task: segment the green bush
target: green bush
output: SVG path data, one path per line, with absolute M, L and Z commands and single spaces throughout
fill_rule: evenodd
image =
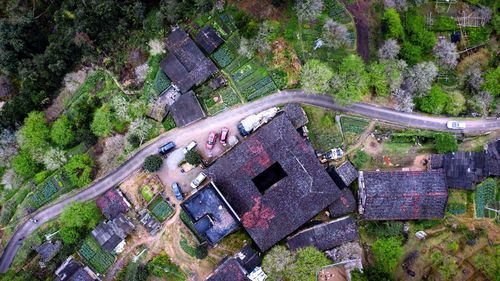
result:
M 384 238 L 402 236 L 403 234 L 403 224 L 402 222 L 394 221 L 388 221 L 380 222 L 375 221 L 371 222 L 367 222 L 366 224 L 366 228 L 367 234 L 377 237 L 386 237 Z
M 193 149 L 189 151 L 188 151 L 185 157 L 186 162 L 194 166 L 197 166 L 201 164 L 202 163 L 202 159 L 199 153 L 194 149 Z
M 371 156 L 365 152 L 361 150 L 357 150 L 354 156 L 351 160 L 351 161 L 356 168 L 360 169 L 364 167 L 367 163 L 371 161 Z
M 166 131 L 168 131 L 174 128 L 176 128 L 176 125 L 174 120 L 171 114 L 169 114 L 165 119 L 163 122 L 163 126 Z
M 394 237 L 388 238 L 381 238 L 375 241 L 372 246 L 372 250 L 377 266 L 387 273 L 392 274 L 396 268 L 398 262 L 403 254 L 403 249 L 401 245 L 401 239 Z
M 393 8 L 388 8 L 384 13 L 382 20 L 382 30 L 385 35 L 386 38 L 391 38 L 398 39 L 402 40 L 404 37 L 404 30 L 401 21 L 399 13 Z
M 147 157 L 146 158 L 143 165 L 143 169 L 149 172 L 154 172 L 158 171 L 161 167 L 163 163 L 163 159 L 160 156 L 156 155 L 151 155 Z
M 208 247 L 205 245 L 200 245 L 196 247 L 196 258 L 201 260 L 206 258 L 208 255 Z
M 170 258 L 166 253 L 162 252 L 157 256 L 152 259 L 147 265 L 148 271 L 151 275 L 169 280 L 170 281 L 181 281 L 186 280 L 186 275 L 179 266 L 172 262 Z
M 447 16 L 435 16 L 433 20 L 432 29 L 436 31 L 452 31 L 457 30 L 458 27 L 455 20 L 451 17 Z
M 446 153 L 453 152 L 458 150 L 458 146 L 456 138 L 452 134 L 448 133 L 436 133 L 435 136 L 435 147 L 438 153 Z
M 435 114 L 442 114 L 445 108 L 451 99 L 439 86 L 435 85 L 431 89 L 429 93 L 425 96 L 419 99 L 418 102 L 419 108 L 424 112 Z
M 403 59 L 410 65 L 414 65 L 421 61 L 422 59 L 422 51 L 420 47 L 412 44 L 411 42 L 405 41 L 403 44 L 399 56 Z

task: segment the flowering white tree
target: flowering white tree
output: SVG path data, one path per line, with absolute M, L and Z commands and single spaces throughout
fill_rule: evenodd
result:
M 104 144 L 104 148 L 102 153 L 98 160 L 100 168 L 101 166 L 100 174 L 107 174 L 107 172 L 112 170 L 116 165 L 119 157 L 123 151 L 125 147 L 125 136 L 118 134 L 111 137 L 107 138 Z
M 61 150 L 57 148 L 50 148 L 43 156 L 43 162 L 45 166 L 48 170 L 55 170 L 59 168 L 65 164 L 67 160 L 64 151 Z
M 437 59 L 439 64 L 451 69 L 455 68 L 458 62 L 459 55 L 457 49 L 456 44 L 447 41 L 443 39 L 442 39 L 435 45 L 433 51 L 434 55 Z
M 296 0 L 295 3 L 295 9 L 298 17 L 300 21 L 310 21 L 316 19 L 321 13 L 324 7 L 323 2 L 322 0 Z
M 130 120 L 129 109 L 129 102 L 123 96 L 119 95 L 115 95 L 111 100 L 111 105 L 114 112 L 116 118 L 120 121 L 125 122 Z
M 401 48 L 396 39 L 389 39 L 384 42 L 384 43 L 380 48 L 378 51 L 378 56 L 379 60 L 386 60 L 395 59 L 399 53 L 399 52 Z
M 249 39 L 242 37 L 241 36 L 240 44 L 240 48 L 239 46 L 238 52 L 240 55 L 245 57 L 249 59 L 252 58 L 255 52 L 255 49 L 252 43 Z
M 323 27 L 323 38 L 326 45 L 334 48 L 338 48 L 346 46 L 349 44 L 349 33 L 346 26 L 335 21 L 329 18 L 325 23 Z
M 384 6 L 387 10 L 388 8 L 392 8 L 396 9 L 399 12 L 403 12 L 407 10 L 408 8 L 408 6 L 406 0 L 384 0 Z
M 405 79 L 403 85 L 404 90 L 412 94 L 416 94 L 419 96 L 423 95 L 428 92 L 432 88 L 432 84 L 438 73 L 438 70 L 436 66 L 433 62 L 421 62 L 406 71 Z
M 140 146 L 146 140 L 149 134 L 149 132 L 152 128 L 152 125 L 144 118 L 139 118 L 132 121 L 132 122 L 129 127 L 129 131 L 128 134 L 137 136 L 137 137 L 140 141 Z
M 474 111 L 483 116 L 488 116 L 489 110 L 491 105 L 493 101 L 493 97 L 490 93 L 485 91 L 481 91 L 470 99 L 468 100 L 469 104 L 472 108 Z
M 411 93 L 402 89 L 398 89 L 392 93 L 393 98 L 396 103 L 396 109 L 400 111 L 408 112 L 412 112 L 414 108 L 415 105 L 413 101 L 413 97 Z
M 390 92 L 393 92 L 400 88 L 403 82 L 404 77 L 403 74 L 407 68 L 407 63 L 403 60 L 391 60 L 386 63 L 385 72 L 386 70 L 386 76 L 389 87 Z
M 18 148 L 15 135 L 12 131 L 5 129 L 0 132 L 0 167 L 4 166 L 8 166 L 10 163 L 11 158 L 18 152 Z
M 484 18 L 486 22 L 488 22 L 490 21 L 492 16 L 492 12 L 491 9 L 485 6 L 480 6 L 480 7 L 477 11 L 478 16 Z

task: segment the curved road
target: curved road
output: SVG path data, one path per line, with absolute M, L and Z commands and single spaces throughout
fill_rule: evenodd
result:
M 301 90 L 288 90 L 277 93 L 223 112 L 214 116 L 206 118 L 183 128 L 177 128 L 163 134 L 147 144 L 131 158 L 110 174 L 70 197 L 62 198 L 55 203 L 36 212 L 32 216 L 37 222 L 29 220 L 19 225 L 6 247 L 0 260 L 0 273 L 6 273 L 24 239 L 37 228 L 60 214 L 64 206 L 74 201 L 84 201 L 92 199 L 100 195 L 110 188 L 118 185 L 132 173 L 141 168 L 144 157 L 156 153 L 159 145 L 168 141 L 173 141 L 178 144 L 185 144 L 192 140 L 194 135 L 206 134 L 221 127 L 227 123 L 235 123 L 247 116 L 264 110 L 271 107 L 288 103 L 299 103 L 316 106 L 328 109 L 362 115 L 374 119 L 416 128 L 444 131 L 449 131 L 446 127 L 447 118 L 400 112 L 385 108 L 372 105 L 359 103 L 348 106 L 341 106 L 335 103 L 331 96 L 306 94 Z M 500 120 L 492 119 L 470 119 L 465 121 L 467 128 L 462 132 L 471 133 L 478 133 L 496 130 L 500 130 Z

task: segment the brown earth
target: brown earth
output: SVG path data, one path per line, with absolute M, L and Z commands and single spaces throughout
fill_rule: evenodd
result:
M 357 38 L 357 52 L 366 63 L 369 59 L 369 37 L 370 33 L 369 22 L 369 17 L 371 5 L 371 0 L 359 0 L 355 2 L 349 3 L 345 0 L 344 3 L 347 9 L 351 14 L 353 16 L 356 28 Z
M 278 20 L 283 18 L 286 14 L 286 7 L 290 4 L 288 0 L 279 7 L 275 7 L 271 4 L 271 0 L 246 0 L 242 1 L 236 0 L 229 0 L 228 3 L 235 5 L 240 9 L 248 13 L 257 18 L 262 19 L 269 19 Z

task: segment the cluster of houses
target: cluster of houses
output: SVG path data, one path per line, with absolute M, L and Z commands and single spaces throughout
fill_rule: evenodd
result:
M 159 121 L 166 117 L 167 114 L 171 114 L 178 128 L 186 126 L 205 117 L 205 113 L 195 94 L 191 89 L 196 86 L 199 86 L 219 71 L 215 64 L 208 56 L 216 50 L 224 41 L 213 27 L 206 26 L 197 33 L 194 41 L 186 32 L 179 28 L 174 29 L 165 40 L 165 44 L 168 54 L 160 63 L 160 69 L 166 76 L 171 83 L 159 96 L 150 111 L 149 116 Z M 227 83 L 223 76 L 218 76 L 210 80 L 208 84 L 212 89 L 216 89 Z
M 215 245 L 228 235 L 242 227 L 252 239 L 254 246 L 263 253 L 281 241 L 286 240 L 288 248 L 293 251 L 303 247 L 311 246 L 328 253 L 347 243 L 357 243 L 359 236 L 355 220 L 349 215 L 357 211 L 363 220 L 406 220 L 439 219 L 444 217 L 448 198 L 448 188 L 472 188 L 471 184 L 481 181 L 487 176 L 498 176 L 500 161 L 500 140 L 489 144 L 484 152 L 471 153 L 460 152 L 441 155 L 433 155 L 429 169 L 424 171 L 357 171 L 349 161 L 326 169 L 319 163 L 311 146 L 298 131 L 307 123 L 302 114 L 280 114 L 210 166 L 206 172 L 211 181 L 185 200 L 181 206 L 191 218 L 198 234 L 210 244 Z M 265 280 L 265 274 L 260 267 L 260 263 L 253 263 L 251 267 L 234 257 L 227 257 L 207 279 L 211 281 L 222 280 Z M 349 272 L 355 268 L 361 268 L 361 254 L 341 260 L 317 273 L 325 278 L 335 272 L 339 276 L 350 276 Z M 358 184 L 357 201 L 349 187 L 357 178 Z M 317 221 L 317 215 L 325 211 L 330 216 L 330 221 Z

